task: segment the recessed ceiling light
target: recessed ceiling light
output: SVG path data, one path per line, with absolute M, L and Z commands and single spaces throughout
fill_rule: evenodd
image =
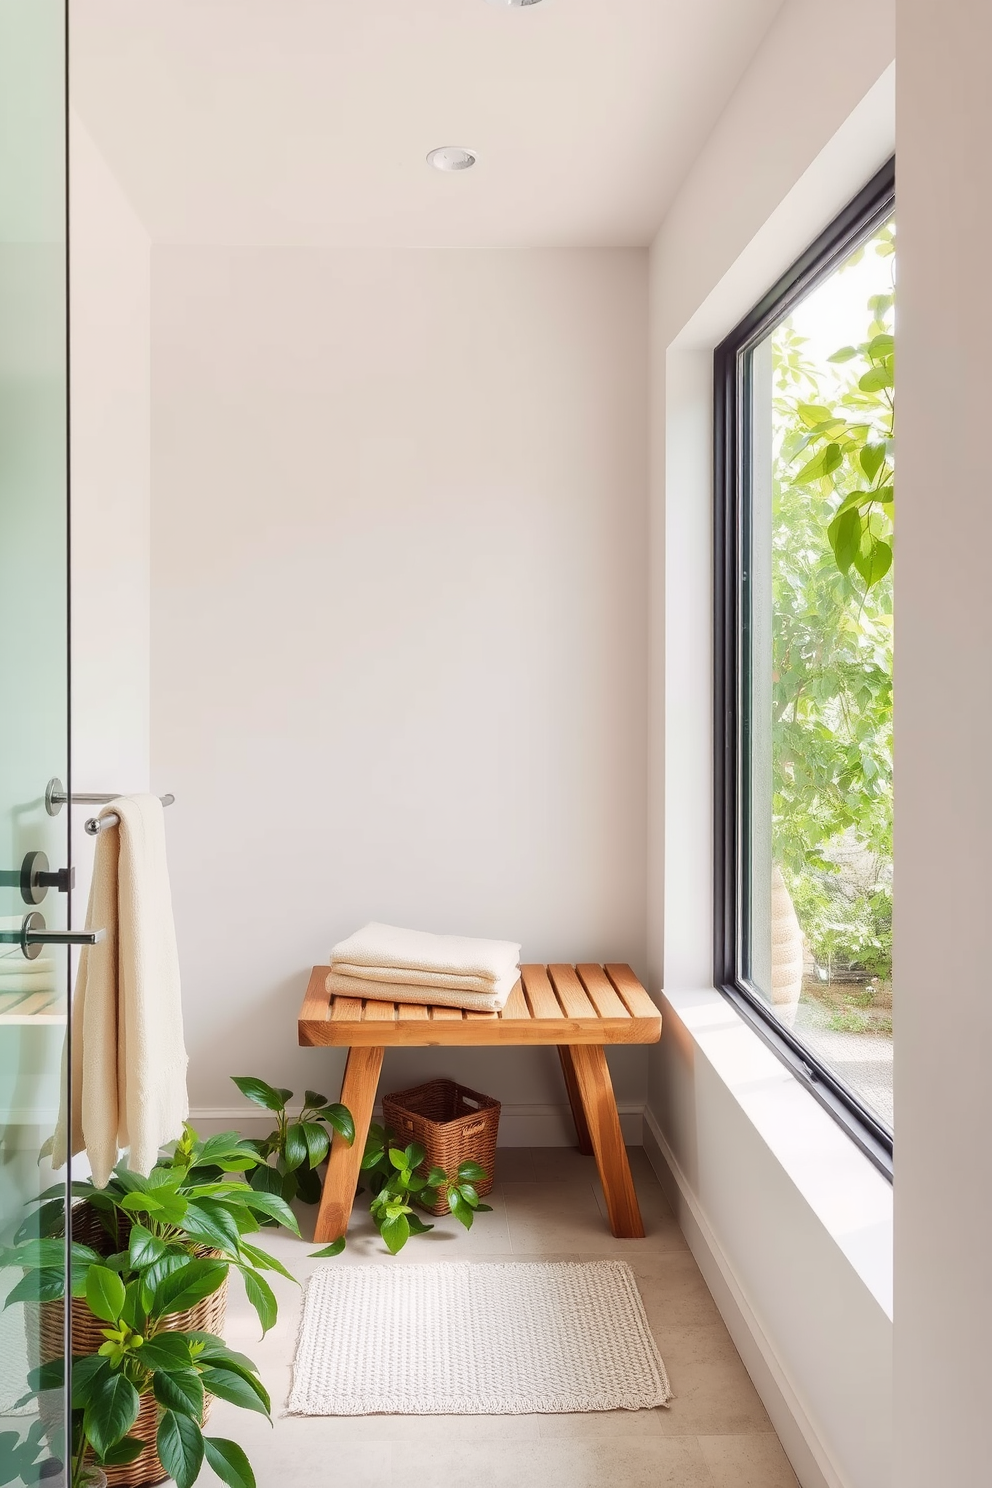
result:
M 448 172 L 465 170 L 472 167 L 476 163 L 477 157 L 475 151 L 464 147 L 446 146 L 432 150 L 427 156 L 427 161 L 437 169 Z
M 541 0 L 488 0 L 491 5 L 513 6 L 517 7 L 538 4 Z

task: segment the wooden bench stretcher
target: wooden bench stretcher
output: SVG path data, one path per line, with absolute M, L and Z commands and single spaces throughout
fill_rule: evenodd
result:
M 626 964 L 537 965 L 521 966 L 521 977 L 501 1013 L 476 1013 L 453 1008 L 331 996 L 326 989 L 327 966 L 314 966 L 299 1019 L 299 1044 L 310 1047 L 346 1046 L 349 1050 L 340 1098 L 354 1116 L 356 1132 L 353 1147 L 337 1140 L 332 1144 L 314 1236 L 319 1243 L 332 1242 L 347 1231 L 386 1047 L 556 1045 L 558 1051 L 581 1152 L 595 1155 L 612 1232 L 616 1237 L 635 1238 L 644 1234 L 604 1050 L 604 1045 L 657 1043 L 661 1033 L 661 1013 Z

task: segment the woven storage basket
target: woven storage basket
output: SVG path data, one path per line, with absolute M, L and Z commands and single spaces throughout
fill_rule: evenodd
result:
M 168 1315 L 161 1321 L 165 1331 L 203 1331 L 223 1336 L 229 1284 L 226 1277 L 220 1289 L 187 1311 Z M 104 1468 L 109 1488 L 136 1488 L 164 1482 L 169 1476 L 160 1463 L 155 1447 L 151 1444 L 129 1465 Z M 107 1325 L 92 1314 L 84 1299 L 74 1298 L 71 1304 L 72 1349 L 74 1357 L 96 1353 L 105 1340 L 102 1331 Z M 59 1301 L 42 1303 L 39 1309 L 39 1352 L 42 1363 L 64 1355 L 64 1303 Z M 74 1241 L 88 1245 L 102 1254 L 110 1254 L 114 1247 L 96 1212 L 83 1203 L 72 1208 L 72 1236 Z M 156 1403 L 152 1395 L 142 1396 L 138 1417 L 130 1433 L 154 1445 L 157 1429 Z M 206 1247 L 196 1247 L 195 1255 L 215 1258 L 219 1253 Z M 208 1418 L 214 1397 L 206 1394 L 203 1421 Z M 126 1245 L 126 1237 L 122 1237 L 121 1249 Z
M 384 1125 L 407 1144 L 415 1142 L 424 1147 L 427 1156 L 417 1172 L 426 1177 L 432 1167 L 440 1167 L 450 1176 L 454 1175 L 460 1163 L 470 1160 L 478 1162 L 487 1174 L 486 1180 L 475 1185 L 481 1197 L 493 1188 L 500 1102 L 448 1079 L 436 1079 L 419 1086 L 383 1097 Z M 428 1212 L 438 1216 L 451 1212 L 443 1193 Z

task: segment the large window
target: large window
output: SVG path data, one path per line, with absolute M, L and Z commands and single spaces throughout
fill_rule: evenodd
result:
M 717 982 L 883 1169 L 892 1169 L 892 747 L 895 227 L 892 164 L 886 167 L 721 346 L 716 353 Z

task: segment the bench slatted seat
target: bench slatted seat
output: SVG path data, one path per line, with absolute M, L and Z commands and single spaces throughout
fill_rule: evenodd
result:
M 604 1045 L 656 1043 L 661 1033 L 661 1013 L 627 964 L 522 965 L 520 978 L 500 1013 L 472 1012 L 455 1008 L 333 996 L 326 991 L 327 966 L 314 966 L 299 1019 L 299 1044 L 310 1047 L 345 1046 L 349 1051 L 340 1098 L 355 1118 L 356 1136 L 352 1148 L 339 1141 L 332 1145 L 317 1221 L 315 1240 L 323 1244 L 346 1234 L 386 1047 L 556 1045 L 581 1151 L 596 1157 L 613 1234 L 625 1238 L 644 1236 L 643 1226 L 622 1136 Z

